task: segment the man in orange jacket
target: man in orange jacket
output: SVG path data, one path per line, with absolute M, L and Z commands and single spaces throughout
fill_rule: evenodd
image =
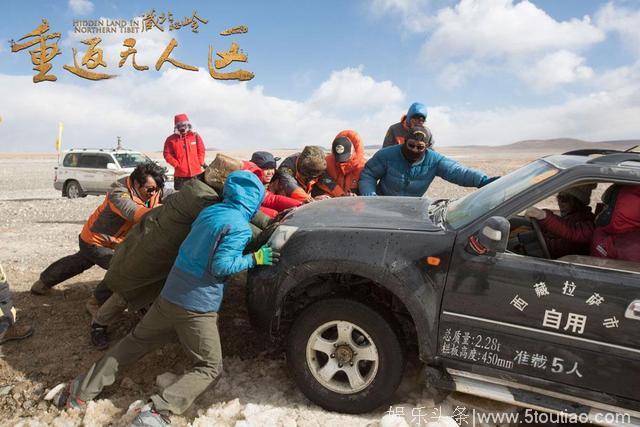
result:
M 163 155 L 165 159 L 174 169 L 174 187 L 177 191 L 183 186 L 185 182 L 197 176 L 203 172 L 206 167 L 205 160 L 205 147 L 202 139 L 198 133 L 192 131 L 192 127 L 186 114 L 182 113 L 175 116 L 174 121 L 174 133 L 167 138 L 164 145 Z
M 331 154 L 326 156 L 327 167 L 326 172 L 348 195 L 357 195 L 361 172 L 365 168 L 364 149 L 361 138 L 358 133 L 352 130 L 344 130 L 337 134 L 333 142 Z
M 115 246 L 123 241 L 128 231 L 149 211 L 160 204 L 163 197 L 167 195 L 163 190 L 165 180 L 164 169 L 152 161 L 138 165 L 130 175 L 115 182 L 103 202 L 93 213 L 85 224 L 79 237 L 79 251 L 75 254 L 64 257 L 53 263 L 42 272 L 39 279 L 31 286 L 31 293 L 38 295 L 45 295 L 49 293 L 52 287 L 87 270 L 94 265 L 98 265 L 106 270 L 113 255 Z
M 322 146 L 305 146 L 301 153 L 296 153 L 283 160 L 268 188 L 275 194 L 282 195 L 307 203 L 316 200 L 347 195 L 344 191 L 326 172 L 327 164 Z

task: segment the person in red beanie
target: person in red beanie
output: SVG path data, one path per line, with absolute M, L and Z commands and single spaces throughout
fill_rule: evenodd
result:
M 178 190 L 189 180 L 194 178 L 202 173 L 206 167 L 205 160 L 205 147 L 202 139 L 200 135 L 192 130 L 192 127 L 186 114 L 182 113 L 175 116 L 174 121 L 174 133 L 167 138 L 164 145 L 163 155 L 168 164 L 174 167 L 174 188 Z

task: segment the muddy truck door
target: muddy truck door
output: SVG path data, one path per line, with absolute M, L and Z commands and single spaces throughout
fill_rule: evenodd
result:
M 640 401 L 640 288 L 640 264 L 589 257 L 578 257 L 572 260 L 551 260 L 504 252 L 493 255 L 472 255 L 463 249 L 464 242 L 457 242 L 443 300 L 443 308 L 439 330 L 438 353 L 442 358 L 464 369 L 496 377 L 575 395 L 592 396 L 603 392 L 621 406 Z

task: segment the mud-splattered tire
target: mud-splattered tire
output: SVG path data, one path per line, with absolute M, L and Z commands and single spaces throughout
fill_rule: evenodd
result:
M 299 388 L 311 401 L 328 410 L 346 413 L 358 413 L 369 412 L 388 402 L 399 385 L 404 372 L 405 360 L 403 348 L 394 329 L 385 317 L 370 307 L 357 301 L 333 298 L 319 301 L 304 309 L 295 320 L 288 336 L 287 351 L 287 362 L 291 373 Z

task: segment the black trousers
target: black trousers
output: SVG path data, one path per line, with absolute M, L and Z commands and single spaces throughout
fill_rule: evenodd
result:
M 44 270 L 40 276 L 40 280 L 48 287 L 52 287 L 60 283 L 81 273 L 95 265 L 97 265 L 106 270 L 114 253 L 113 249 L 106 248 L 86 243 L 79 236 L 79 251 L 75 254 L 64 257 L 56 261 Z

